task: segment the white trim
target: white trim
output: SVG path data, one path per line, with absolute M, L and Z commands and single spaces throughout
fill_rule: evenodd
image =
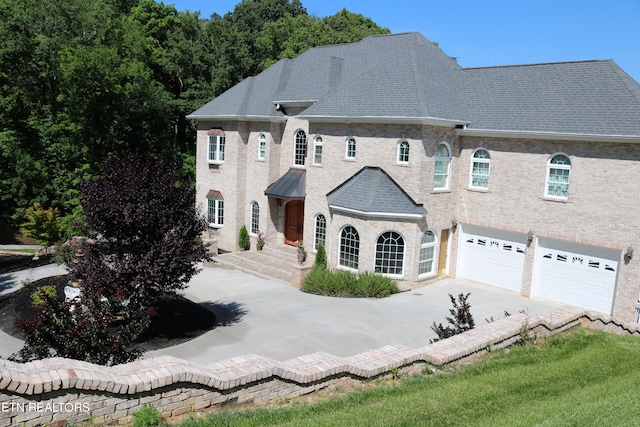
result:
M 339 212 L 349 213 L 354 214 L 361 215 L 367 217 L 390 218 L 396 218 L 417 219 L 422 218 L 426 215 L 416 214 L 380 212 L 372 212 L 356 210 L 333 205 L 329 205 L 330 208 Z
M 357 155 L 357 140 L 353 137 L 349 136 L 345 141 L 345 159 L 348 160 L 355 160 Z M 353 153 L 354 151 L 354 156 L 350 157 L 349 154 L 349 141 L 350 141 L 353 140 L 354 144 L 354 148 Z
M 288 117 L 284 116 L 280 116 L 254 115 L 189 115 L 185 118 L 200 121 L 243 121 L 266 122 L 286 122 Z
M 408 140 L 404 139 L 401 139 L 401 140 L 397 142 L 396 151 L 396 163 L 399 164 L 405 165 L 409 164 L 411 149 L 411 145 Z M 407 146 L 407 152 L 406 154 L 407 160 L 401 160 L 400 158 L 401 154 L 400 149 L 401 151 L 401 144 L 402 146 L 405 142 Z
M 438 269 L 437 263 L 439 254 L 439 238 L 437 234 L 432 229 L 428 229 L 421 233 L 420 243 L 418 251 L 418 278 L 423 278 L 437 275 Z M 420 273 L 420 265 L 422 261 L 421 256 L 423 247 L 426 248 L 434 247 L 433 256 L 431 263 L 431 271 L 422 273 Z M 424 237 L 427 232 L 430 232 L 434 239 L 434 241 L 429 243 L 423 244 L 422 241 Z
M 565 153 L 561 152 L 557 152 L 550 155 L 548 159 L 546 165 L 546 174 L 544 192 L 544 197 L 548 199 L 555 200 L 567 200 L 569 195 L 569 190 L 570 184 L 571 174 L 573 163 L 570 157 Z M 565 170 L 569 170 L 569 175 L 568 180 L 566 184 L 567 188 L 567 196 L 561 196 L 549 194 L 549 180 L 551 169 Z M 569 165 L 557 164 L 551 164 L 551 161 L 557 156 L 562 156 L 566 157 L 569 161 Z
M 266 158 L 267 144 L 267 139 L 265 134 L 264 133 L 260 133 L 258 137 L 258 151 L 257 156 L 258 160 L 265 160 Z M 261 156 L 262 152 L 261 145 L 263 141 L 264 143 L 264 155 Z
M 434 153 L 434 183 L 433 187 L 434 191 L 441 191 L 450 189 L 451 176 L 451 171 L 452 151 L 451 147 L 446 141 L 442 141 L 436 145 L 436 149 Z M 436 174 L 436 168 L 437 162 L 442 162 L 447 161 L 447 167 L 445 185 L 443 186 L 436 186 L 435 178 Z M 448 156 L 446 157 L 437 156 L 438 149 L 442 144 L 447 148 Z
M 407 251 L 407 247 L 406 238 L 397 230 L 390 229 L 382 232 L 377 235 L 375 239 L 375 244 L 373 254 L 373 272 L 387 277 L 399 279 L 403 278 L 406 272 Z M 403 255 L 401 268 L 402 272 L 401 274 L 394 274 L 390 273 L 376 272 L 376 265 L 378 250 L 378 241 L 384 233 L 394 233 L 398 235 L 402 240 Z
M 226 156 L 226 135 L 207 135 L 207 163 L 212 164 L 223 164 L 225 160 Z M 212 153 L 212 144 L 211 139 L 216 138 L 215 149 Z M 212 159 L 212 154 L 214 158 Z
M 314 138 L 313 145 L 312 164 L 315 165 L 322 165 L 323 149 L 323 141 L 321 136 L 316 136 L 318 137 Z M 316 158 L 318 154 L 317 150 L 318 146 L 320 148 L 319 157 L 320 157 L 320 161 L 318 163 Z
M 383 124 L 418 124 L 454 128 L 457 126 L 465 126 L 470 122 L 459 120 L 454 120 L 431 117 L 411 117 L 389 116 L 336 116 L 314 115 L 303 115 L 296 116 L 301 119 L 305 119 L 310 122 L 335 123 L 360 123 Z
M 555 132 L 529 131 L 505 130 L 479 129 L 456 129 L 457 136 L 473 136 L 482 137 L 505 138 L 555 140 L 577 141 L 584 142 L 611 142 L 634 143 L 640 143 L 640 135 L 612 135 L 590 134 L 569 133 Z

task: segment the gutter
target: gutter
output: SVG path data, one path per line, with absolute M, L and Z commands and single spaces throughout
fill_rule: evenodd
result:
M 588 142 L 605 142 L 640 143 L 640 135 L 616 135 L 588 134 L 553 132 L 527 131 L 505 130 L 483 129 L 456 128 L 457 136 L 470 136 L 500 138 L 533 139 L 538 140 L 558 140 Z

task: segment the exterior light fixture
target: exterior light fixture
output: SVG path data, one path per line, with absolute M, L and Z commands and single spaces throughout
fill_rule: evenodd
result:
M 455 219 L 453 219 L 452 222 L 452 231 L 455 232 L 457 228 L 458 224 L 457 220 Z
M 532 231 L 530 230 L 527 235 L 527 246 L 530 246 L 533 241 L 534 236 Z
M 627 249 L 625 255 L 624 253 L 624 258 L 625 264 L 628 264 L 630 261 L 632 259 L 634 250 L 632 246 L 630 244 Z

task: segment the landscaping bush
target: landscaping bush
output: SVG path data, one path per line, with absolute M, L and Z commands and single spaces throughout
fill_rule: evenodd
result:
M 244 225 L 240 228 L 238 236 L 238 245 L 241 249 L 245 249 L 245 250 L 250 248 L 250 238 L 248 232 L 248 231 L 245 225 Z
M 449 310 L 452 317 L 446 317 L 446 321 L 450 324 L 445 327 L 442 323 L 438 324 L 434 321 L 431 328 L 437 335 L 439 337 L 430 340 L 431 343 L 436 342 L 467 331 L 472 329 L 476 326 L 472 315 L 470 311 L 471 306 L 467 301 L 471 293 L 460 293 L 458 296 L 458 302 L 450 293 L 449 295 L 453 308 Z
M 364 273 L 357 275 L 344 271 L 332 271 L 321 267 L 315 266 L 305 279 L 302 289 L 305 292 L 321 295 L 340 297 L 371 297 L 376 298 L 385 297 L 400 291 L 394 281 L 386 277 L 372 273 Z
M 326 269 L 327 264 L 326 253 L 324 246 L 321 244 L 319 244 L 317 250 L 315 259 L 314 266 L 315 267 Z

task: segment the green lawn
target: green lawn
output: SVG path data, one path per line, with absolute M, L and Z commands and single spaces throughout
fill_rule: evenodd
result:
M 412 376 L 378 387 L 344 396 L 325 399 L 318 403 L 249 411 L 226 411 L 212 415 L 205 420 L 186 420 L 179 426 L 262 426 L 267 425 L 290 426 L 483 426 L 629 426 L 640 425 L 640 338 L 622 337 L 580 329 L 562 337 L 549 338 L 541 347 L 515 347 L 508 353 L 499 350 L 477 363 L 458 368 L 451 374 Z

